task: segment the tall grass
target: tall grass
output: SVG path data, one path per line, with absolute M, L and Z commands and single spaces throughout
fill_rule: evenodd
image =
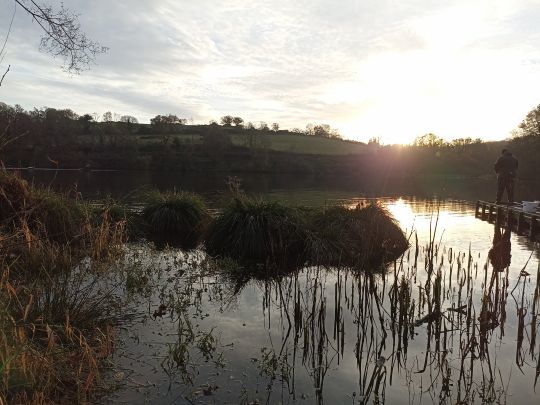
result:
M 119 305 L 112 290 L 103 287 L 100 274 L 95 272 L 94 266 L 116 257 L 121 250 L 125 222 L 112 220 L 107 211 L 93 219 L 87 207 L 64 196 L 47 191 L 34 190 L 18 177 L 2 172 L 0 176 L 0 203 L 2 210 L 0 225 L 0 403 L 63 403 L 86 402 L 99 379 L 100 367 L 112 349 L 113 326 Z
M 206 251 L 210 254 L 216 256 L 261 263 L 284 263 L 290 260 L 299 261 L 303 258 L 305 252 L 304 243 L 306 236 L 304 219 L 299 210 L 279 203 L 238 197 L 233 199 L 210 225 L 205 242 Z
M 149 235 L 155 239 L 160 239 L 165 242 L 177 244 L 185 248 L 193 248 L 197 246 L 201 239 L 204 230 L 209 220 L 210 216 L 207 208 L 202 198 L 194 194 L 185 192 L 171 192 L 169 193 L 153 193 L 148 196 L 148 201 L 143 210 L 142 216 L 148 228 Z
M 369 269 L 396 259 L 407 249 L 408 243 L 404 234 L 392 217 L 385 209 L 377 205 L 361 206 L 350 208 L 339 206 L 323 209 L 300 207 L 293 208 L 276 202 L 268 202 L 241 197 L 234 199 L 212 223 L 206 238 L 206 250 L 210 255 L 266 264 L 270 263 L 277 264 L 290 263 L 338 266 L 363 267 Z

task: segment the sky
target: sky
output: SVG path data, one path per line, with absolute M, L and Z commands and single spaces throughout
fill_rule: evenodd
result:
M 69 75 L 61 70 L 61 61 L 39 51 L 40 27 L 19 8 L 16 12 L 1 70 L 12 67 L 0 89 L 0 101 L 30 109 L 36 107 L 70 108 L 79 114 L 112 112 L 132 115 L 145 122 L 155 115 L 172 113 L 197 123 L 206 123 L 227 114 L 241 116 L 245 121 L 279 123 L 282 128 L 304 128 L 309 123 L 326 123 L 338 129 L 344 137 L 364 141 L 376 136 L 385 144 L 409 143 L 417 136 L 431 132 L 447 139 L 467 137 L 495 140 L 507 138 L 528 112 L 540 103 L 540 0 L 295 0 L 84 0 L 64 0 L 64 6 L 79 14 L 82 28 L 90 38 L 109 48 L 108 52 L 99 56 L 91 69 L 78 75 Z M 0 0 L 0 41 L 4 41 L 15 6 L 14 0 Z M 42 0 L 53 5 L 61 4 L 55 0 Z

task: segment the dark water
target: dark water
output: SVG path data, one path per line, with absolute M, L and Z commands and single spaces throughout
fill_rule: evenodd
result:
M 401 197 L 455 199 L 474 201 L 478 199 L 494 200 L 496 189 L 496 182 L 494 178 L 461 179 L 438 177 L 395 179 L 383 177 L 366 177 L 359 173 L 353 173 L 348 177 L 290 174 L 272 174 L 236 173 L 232 175 L 239 178 L 243 189 L 250 194 L 273 195 L 279 198 L 283 197 L 295 202 L 320 203 L 327 199 L 363 197 Z M 230 174 L 217 172 L 213 173 L 180 172 L 122 171 L 91 171 L 67 170 L 63 171 L 45 170 L 22 170 L 20 175 L 36 185 L 47 186 L 63 191 L 76 190 L 85 198 L 94 199 L 108 197 L 132 199 L 137 191 L 150 189 L 169 190 L 173 189 L 197 192 L 210 197 L 227 189 L 226 182 Z M 517 181 L 516 200 L 536 200 L 540 198 L 540 182 Z
M 232 264 L 213 264 L 201 251 L 189 253 L 176 250 L 157 251 L 147 244 L 130 245 L 123 266 L 128 302 L 125 309 L 137 319 L 119 329 L 112 370 L 106 377 L 114 389 L 100 401 L 108 403 L 254 404 L 267 403 L 301 404 L 420 403 L 487 403 L 540 404 L 540 340 L 537 336 L 540 308 L 539 245 L 474 217 L 474 200 L 493 199 L 494 180 L 430 179 L 394 182 L 377 179 L 333 179 L 312 177 L 243 175 L 243 188 L 250 193 L 307 205 L 344 203 L 353 205 L 365 198 L 376 198 L 386 205 L 410 237 L 411 247 L 402 259 L 379 274 L 342 269 L 306 268 L 280 279 L 258 280 L 230 276 Z M 201 175 L 134 173 L 59 173 L 51 183 L 53 173 L 33 173 L 35 182 L 67 190 L 76 183 L 77 189 L 90 199 L 106 195 L 125 196 L 134 189 L 151 186 L 161 189 L 181 188 L 202 193 L 212 200 L 225 188 L 226 174 Z M 519 199 L 538 199 L 538 188 L 528 184 L 519 184 Z

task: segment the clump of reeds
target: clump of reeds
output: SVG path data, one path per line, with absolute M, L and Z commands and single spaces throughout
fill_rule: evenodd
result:
M 323 210 L 313 211 L 311 215 L 309 237 L 307 241 L 308 256 L 311 263 L 337 266 L 358 266 L 373 267 L 396 259 L 408 248 L 408 242 L 403 232 L 387 210 L 376 204 L 371 204 L 366 206 L 359 205 L 354 208 L 340 206 L 330 207 Z
M 406 251 L 409 246 L 406 236 L 396 221 L 384 206 L 377 204 L 370 204 L 365 207 L 357 206 L 355 209 L 362 221 L 362 230 L 360 231 L 363 237 L 362 242 L 362 249 L 365 262 L 372 265 L 389 262 L 397 259 Z
M 185 192 L 173 192 L 169 193 L 153 193 L 148 196 L 148 201 L 142 213 L 142 217 L 146 223 L 149 235 L 153 239 L 160 240 L 169 243 L 176 244 L 185 248 L 193 248 L 197 246 L 200 241 L 210 217 L 208 210 L 203 200 L 198 196 L 194 194 Z
M 123 232 L 127 240 L 136 240 L 145 237 L 148 230 L 144 218 L 136 210 L 121 202 L 111 199 L 104 200 L 102 206 L 95 210 L 94 216 L 98 218 L 97 221 L 99 224 L 100 218 L 107 218 L 111 223 L 116 224 L 120 223 L 124 224 L 124 228 Z
M 228 257 L 239 260 L 266 264 L 271 263 L 279 264 L 291 261 L 300 261 L 305 253 L 305 245 L 306 231 L 305 220 L 299 210 L 280 203 L 238 197 L 233 199 L 210 225 L 205 242 L 207 252 L 211 255 L 221 257 Z
M 372 268 L 396 259 L 408 248 L 408 242 L 403 232 L 389 213 L 379 205 L 359 206 L 352 208 L 337 206 L 319 210 L 305 207 L 289 207 L 280 203 L 255 200 L 244 197 L 236 197 L 211 224 L 206 239 L 206 250 L 210 255 L 264 264 L 282 264 L 287 263 L 341 266 Z

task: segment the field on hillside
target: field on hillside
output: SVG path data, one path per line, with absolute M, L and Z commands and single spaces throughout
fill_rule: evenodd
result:
M 307 154 L 334 155 L 342 155 L 362 153 L 365 149 L 366 145 L 361 143 L 350 142 L 337 139 L 333 139 L 298 135 L 268 133 L 270 134 L 233 134 L 229 135 L 233 144 L 237 146 L 242 146 L 262 148 L 267 148 L 271 150 L 294 153 Z M 169 143 L 176 137 L 180 143 L 197 144 L 202 143 L 202 137 L 198 134 L 177 134 L 169 136 Z M 163 135 L 142 135 L 138 137 L 138 142 L 143 143 L 158 143 L 163 141 Z

